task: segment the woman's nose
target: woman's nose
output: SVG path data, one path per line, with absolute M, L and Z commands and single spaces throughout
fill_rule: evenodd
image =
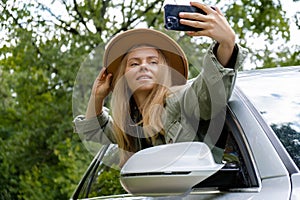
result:
M 145 62 L 144 62 L 140 64 L 140 70 L 143 71 L 148 71 L 149 64 Z

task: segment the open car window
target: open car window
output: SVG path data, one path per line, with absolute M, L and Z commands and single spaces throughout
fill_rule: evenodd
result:
M 114 144 L 104 145 L 99 151 L 91 163 L 89 167 L 78 186 L 73 195 L 73 199 L 82 199 L 94 197 L 113 195 L 120 194 L 126 194 L 126 191 L 122 187 L 119 180 L 120 175 L 119 158 L 119 151 L 118 146 Z
M 200 191 L 209 188 L 212 190 L 230 190 L 239 189 L 240 191 L 244 188 L 245 190 L 258 188 L 259 184 L 251 156 L 249 154 L 244 141 L 242 131 L 239 127 L 238 123 L 229 109 L 228 108 L 224 127 L 222 133 L 216 145 L 219 148 L 225 149 L 222 161 L 224 165 L 223 168 L 205 180 L 197 184 L 192 188 L 192 192 Z M 119 177 L 120 178 L 119 155 L 119 149 L 116 145 L 103 146 L 89 167 L 87 171 L 73 196 L 74 199 L 80 199 L 112 195 L 120 195 L 124 196 L 129 195 L 123 188 L 120 183 Z
M 213 175 L 205 180 L 198 184 L 193 187 L 195 189 L 201 190 L 201 188 L 215 188 L 219 190 L 233 190 L 237 189 L 254 190 L 258 188 L 259 184 L 257 176 L 255 169 L 254 162 L 250 155 L 244 140 L 243 135 L 243 131 L 240 127 L 237 120 L 232 112 L 228 108 L 226 116 L 226 120 L 220 137 L 216 145 L 217 146 L 223 148 L 224 152 L 222 162 L 225 164 L 223 168 Z

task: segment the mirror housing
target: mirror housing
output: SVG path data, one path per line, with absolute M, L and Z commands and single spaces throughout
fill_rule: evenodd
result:
M 121 170 L 121 176 L 120 180 L 123 187 L 127 192 L 137 195 L 157 196 L 166 195 L 180 195 L 188 192 L 193 186 L 209 177 L 219 170 L 225 165 L 221 164 L 216 164 L 214 160 L 210 149 L 205 143 L 199 142 L 183 142 L 181 143 L 169 144 L 152 147 L 140 151 L 134 154 L 124 165 Z

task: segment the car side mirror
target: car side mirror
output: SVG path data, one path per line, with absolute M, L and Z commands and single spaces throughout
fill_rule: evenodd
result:
M 124 165 L 121 170 L 121 176 L 120 180 L 122 185 L 127 192 L 137 195 L 145 195 L 149 196 L 164 195 L 180 195 L 188 192 L 194 186 L 212 175 L 223 167 L 223 164 L 216 164 L 214 160 L 210 149 L 205 143 L 199 142 L 183 142 L 181 143 L 169 144 L 152 147 L 140 151 L 134 154 Z

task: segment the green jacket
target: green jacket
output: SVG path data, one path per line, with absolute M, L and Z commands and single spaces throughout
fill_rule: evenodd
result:
M 203 131 L 204 127 L 199 126 L 199 120 L 209 120 L 226 109 L 226 105 L 233 89 L 238 68 L 242 65 L 247 53 L 247 51 L 238 45 L 235 46 L 235 51 L 230 63 L 230 65 L 225 68 L 218 62 L 214 52 L 217 43 L 213 43 L 209 48 L 204 58 L 203 67 L 200 74 L 195 78 L 188 81 L 186 85 L 175 88 L 173 94 L 166 98 L 165 111 L 165 115 L 163 118 L 165 137 L 158 137 L 154 145 L 158 145 L 166 143 L 170 143 L 190 141 L 203 141 L 213 147 L 214 139 L 205 136 L 204 132 L 208 131 L 209 127 L 205 127 L 205 131 Z M 112 132 L 112 119 L 107 108 L 104 108 L 102 114 L 92 119 L 87 119 L 82 115 L 78 116 L 74 119 L 75 127 L 75 132 L 79 133 L 84 140 L 98 142 L 103 144 L 112 143 L 117 143 Z M 137 149 L 143 149 L 141 141 L 137 139 Z M 222 123 L 220 123 L 220 130 L 223 128 Z M 217 130 L 215 126 L 212 130 Z

